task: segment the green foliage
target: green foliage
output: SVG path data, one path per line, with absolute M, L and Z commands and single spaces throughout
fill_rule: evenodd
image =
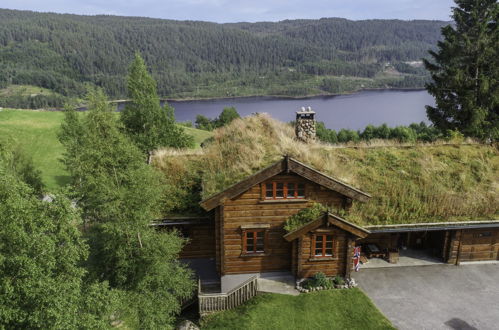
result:
M 216 122 L 216 128 L 221 127 L 229 124 L 234 120 L 238 118 L 240 118 L 240 116 L 236 110 L 235 107 L 225 107 L 219 116 L 217 121 Z
M 336 285 L 344 285 L 345 283 L 345 281 L 341 276 L 337 275 L 332 279 L 332 282 Z
M 343 329 L 394 329 L 390 323 L 361 290 L 355 288 L 347 290 L 327 290 L 294 296 L 277 294 L 260 294 L 245 304 L 233 310 L 217 313 L 204 318 L 201 325 L 202 329 L 232 329 L 236 330 L 277 329 L 332 329 L 336 330 Z
M 33 160 L 19 144 L 6 137 L 0 137 L 0 158 L 2 158 L 5 166 L 15 173 L 17 177 L 32 188 L 37 195 L 42 195 L 45 189 L 45 186 L 42 181 L 41 176 L 41 172 L 34 165 Z
M 420 77 L 428 76 L 426 72 L 405 72 L 404 76 L 387 80 L 377 79 L 384 69 L 383 63 L 389 62 L 393 64 L 418 60 L 426 55 L 428 49 L 434 48 L 440 37 L 440 28 L 447 23 L 435 21 L 370 20 L 355 21 L 333 18 L 317 20 L 290 20 L 274 23 L 213 24 L 205 22 L 165 20 L 108 16 L 82 16 L 7 10 L 0 10 L 0 87 L 15 84 L 29 84 L 49 89 L 66 97 L 84 96 L 86 83 L 102 87 L 112 98 L 123 98 L 127 94 L 126 69 L 135 52 L 140 49 L 158 84 L 158 91 L 161 96 L 179 98 L 224 97 L 250 95 L 290 95 L 321 94 L 325 92 L 337 92 L 336 86 L 329 86 L 322 78 L 330 79 L 341 87 L 341 92 L 371 87 L 385 87 L 403 83 L 415 87 L 423 87 Z M 60 101 L 46 101 L 38 105 L 55 105 Z
M 22 182 L 0 156 L 0 328 L 11 329 L 72 329 L 81 328 L 104 329 L 108 328 L 110 315 L 113 311 L 114 301 L 106 284 L 90 284 L 82 282 L 86 271 L 80 266 L 88 254 L 88 248 L 76 226 L 81 220 L 78 214 L 67 199 L 62 196 L 56 196 L 53 202 L 43 202 L 33 194 L 33 190 Z
M 313 281 L 315 282 L 315 286 L 318 287 L 328 288 L 328 289 L 332 288 L 332 284 L 331 280 L 327 278 L 325 274 L 322 272 L 317 272 L 313 277 Z
M 191 136 L 186 135 L 182 127 L 175 124 L 174 112 L 173 108 L 166 104 L 161 108 L 159 99 L 156 88 L 156 83 L 152 77 L 148 72 L 144 61 L 141 56 L 137 53 L 130 67 L 128 79 L 128 94 L 130 101 L 122 112 L 121 116 L 126 132 L 145 154 L 160 147 L 169 147 L 178 148 L 193 147 L 194 142 Z
M 222 127 L 227 125 L 231 123 L 234 119 L 241 118 L 235 107 L 225 107 L 220 114 L 218 118 L 212 120 L 202 115 L 197 115 L 196 118 L 195 124 L 198 129 L 206 130 L 210 131 L 216 128 Z
M 195 123 L 195 127 L 198 129 L 200 129 L 210 131 L 214 129 L 214 125 L 213 120 L 211 120 L 205 116 L 203 115 L 198 114 L 196 117 Z
M 351 141 L 356 142 L 358 142 L 360 139 L 358 132 L 353 130 L 346 129 L 342 129 L 338 132 L 337 136 L 338 142 L 343 143 Z
M 135 317 L 143 328 L 157 328 L 171 325 L 180 308 L 180 301 L 190 296 L 194 286 L 191 276 L 191 272 L 176 260 L 184 242 L 175 232 L 159 232 L 149 225 L 159 214 L 162 192 L 162 181 L 156 171 L 145 163 L 141 151 L 122 133 L 123 129 L 107 102 L 105 95 L 99 90 L 91 90 L 88 95 L 89 110 L 81 120 L 77 120 L 73 112 L 67 112 L 61 135 L 61 143 L 66 146 L 65 162 L 72 177 L 72 192 L 82 210 L 85 221 L 92 223 L 87 233 L 90 243 L 89 278 L 101 281 L 109 281 L 111 287 L 121 290 L 129 308 L 128 313 Z
M 427 106 L 427 114 L 434 125 L 442 130 L 457 130 L 468 136 L 495 140 L 499 140 L 499 46 L 499 28 L 497 23 L 499 16 L 499 3 L 495 0 L 455 0 L 457 6 L 453 8 L 453 18 L 455 25 L 449 25 L 441 29 L 444 40 L 438 43 L 438 51 L 429 51 L 433 61 L 425 61 L 426 68 L 430 71 L 433 81 L 426 86 L 429 93 L 435 97 L 436 107 Z
M 316 134 L 319 140 L 329 143 L 333 143 L 333 144 L 338 142 L 338 139 L 337 134 L 335 130 L 328 129 L 326 128 L 324 123 L 322 122 L 317 122 L 316 125 Z
M 316 127 L 317 129 L 317 136 L 321 141 L 329 143 L 341 143 L 365 141 L 369 141 L 374 139 L 395 140 L 402 143 L 419 141 L 426 142 L 432 142 L 438 139 L 449 139 L 449 133 L 444 134 L 434 126 L 429 126 L 422 122 L 418 124 L 414 123 L 408 126 L 399 126 L 392 128 L 388 127 L 385 123 L 379 126 L 367 125 L 363 131 L 357 131 L 345 129 L 342 129 L 337 133 L 333 130 L 326 128 L 322 122 L 318 122 Z
M 314 203 L 311 207 L 301 210 L 294 215 L 289 217 L 286 221 L 284 228 L 288 233 L 306 224 L 319 218 L 327 208 L 319 203 Z

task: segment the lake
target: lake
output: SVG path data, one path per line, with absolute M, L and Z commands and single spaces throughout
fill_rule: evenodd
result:
M 425 105 L 435 105 L 434 98 L 424 90 L 378 90 L 374 91 L 364 91 L 350 95 L 328 96 L 295 99 L 272 97 L 254 97 L 188 101 L 172 101 L 168 103 L 175 108 L 175 116 L 177 121 L 194 121 L 198 113 L 210 118 L 216 118 L 225 107 L 234 106 L 242 117 L 258 112 L 267 112 L 273 117 L 282 121 L 288 122 L 295 119 L 295 112 L 303 106 L 311 106 L 316 113 L 316 119 L 325 123 L 326 127 L 337 130 L 343 128 L 359 130 L 369 124 L 380 125 L 386 122 L 389 126 L 406 125 L 423 121 L 429 122 L 426 115 Z

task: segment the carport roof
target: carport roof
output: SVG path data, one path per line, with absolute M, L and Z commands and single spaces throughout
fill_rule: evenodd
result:
M 426 231 L 449 230 L 469 229 L 492 228 L 499 227 L 499 220 L 485 220 L 481 221 L 465 221 L 453 222 L 431 223 L 424 223 L 402 224 L 392 225 L 370 226 L 363 227 L 373 233 L 407 232 L 416 231 Z

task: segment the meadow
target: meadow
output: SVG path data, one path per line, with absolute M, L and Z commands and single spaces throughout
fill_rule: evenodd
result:
M 8 109 L 2 109 L 0 112 L 0 135 L 10 137 L 16 144 L 16 148 L 22 148 L 28 155 L 32 156 L 34 164 L 42 172 L 42 179 L 48 191 L 53 191 L 63 186 L 69 182 L 68 174 L 64 166 L 60 160 L 64 151 L 63 147 L 58 140 L 57 136 L 64 116 L 63 112 L 57 111 L 22 110 Z M 193 128 L 185 127 L 186 132 L 194 137 L 197 149 L 200 147 L 200 143 L 211 136 L 211 132 L 204 131 Z

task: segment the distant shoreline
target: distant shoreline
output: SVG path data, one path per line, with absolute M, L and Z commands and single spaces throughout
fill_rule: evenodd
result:
M 340 93 L 329 93 L 311 94 L 294 96 L 284 95 L 264 95 L 258 94 L 252 95 L 238 96 L 216 97 L 209 97 L 193 98 L 189 97 L 185 98 L 160 98 L 160 101 L 173 102 L 184 102 L 207 101 L 216 100 L 235 99 L 254 98 L 258 97 L 265 98 L 292 99 L 298 100 L 299 99 L 305 99 L 323 97 L 330 97 L 348 95 L 352 95 L 367 91 L 418 91 L 427 90 L 423 87 L 418 88 L 414 87 L 410 87 L 408 88 L 364 88 L 356 91 Z M 126 99 L 121 100 L 114 100 L 108 101 L 111 103 L 124 103 L 130 101 Z
M 304 99 L 310 99 L 324 97 L 331 97 L 351 95 L 355 95 L 363 92 L 376 91 L 400 91 L 404 92 L 419 91 L 427 90 L 424 88 L 416 88 L 412 87 L 410 88 L 364 88 L 356 91 L 341 93 L 325 93 L 304 95 L 300 96 L 266 95 L 255 94 L 257 95 L 236 96 L 218 97 L 194 98 L 160 98 L 160 102 L 179 102 L 177 103 L 186 102 L 209 101 L 236 99 L 236 100 L 243 99 L 257 98 L 280 99 L 297 100 Z M 51 108 L 47 109 L 18 109 L 20 110 L 43 111 L 63 111 L 63 108 Z M 110 100 L 109 103 L 118 105 L 129 102 L 131 101 L 127 99 L 119 99 L 117 100 Z M 82 104 L 76 107 L 76 111 L 86 111 L 86 104 Z

